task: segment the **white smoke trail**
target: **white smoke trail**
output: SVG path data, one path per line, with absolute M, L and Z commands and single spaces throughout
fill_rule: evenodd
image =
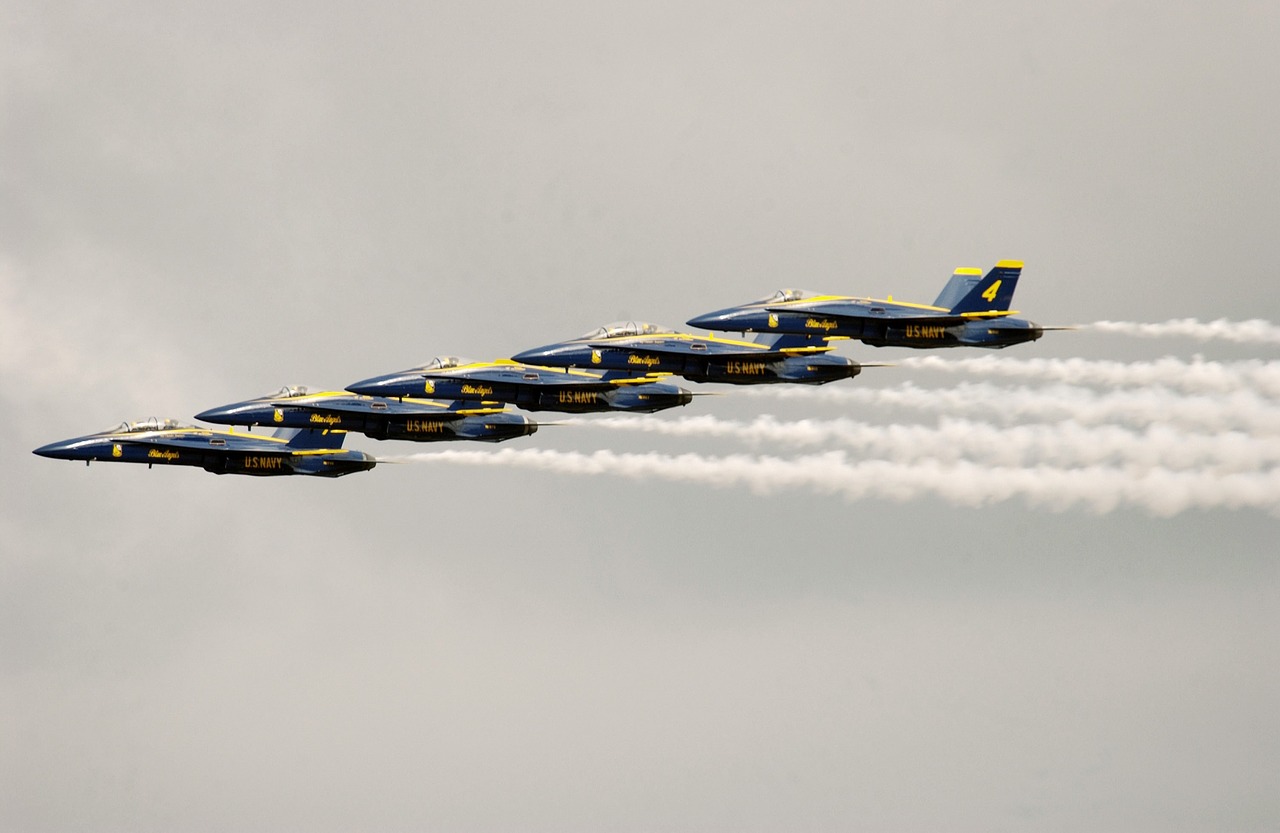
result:
M 952 374 L 964 374 L 1110 387 L 1139 386 L 1160 386 L 1191 393 L 1229 393 L 1241 390 L 1252 390 L 1272 398 L 1280 397 L 1280 361 L 1247 360 L 1227 362 L 1182 359 L 1167 357 L 1153 361 L 1125 362 L 1076 358 L 1015 358 L 1000 356 L 953 358 L 924 356 L 904 358 L 896 363 L 901 367 L 939 371 Z
M 763 443 L 799 447 L 842 445 L 861 454 L 902 463 L 924 460 L 955 462 L 968 458 L 995 466 L 1019 467 L 1042 464 L 1063 467 L 1111 464 L 1147 469 L 1201 470 L 1219 473 L 1263 470 L 1280 464 L 1280 436 L 1256 438 L 1241 432 L 1185 433 L 1167 425 L 1150 425 L 1141 433 L 1115 426 L 1087 427 L 1073 421 L 1005 427 L 944 416 L 937 426 L 902 424 L 880 425 L 848 419 L 783 421 L 766 414 L 746 423 L 703 415 L 660 419 L 639 420 L 620 415 L 568 421 L 572 424 L 597 429 L 670 436 L 727 438 L 758 446 Z
M 1121 468 L 1095 466 L 1071 469 L 1042 466 L 1022 468 L 991 467 L 968 462 L 946 463 L 931 461 L 908 465 L 882 460 L 852 463 L 839 451 L 790 459 L 744 456 L 710 457 L 699 455 L 625 454 L 604 450 L 591 453 L 504 449 L 491 452 L 449 450 L 408 455 L 401 461 L 480 466 L 515 467 L 579 475 L 605 475 L 699 483 L 724 488 L 744 485 L 761 496 L 798 488 L 842 496 L 849 501 L 872 497 L 901 501 L 931 495 L 961 506 L 981 506 L 1021 497 L 1028 505 L 1060 511 L 1079 506 L 1101 514 L 1126 506 L 1136 506 L 1158 516 L 1169 516 L 1195 508 L 1258 508 L 1280 515 L 1280 468 L 1264 472 L 1215 474 L 1154 469 L 1138 473 Z
M 1260 318 L 1235 322 L 1223 319 L 1206 322 L 1191 318 L 1156 323 L 1113 321 L 1099 321 L 1091 324 L 1077 325 L 1081 328 L 1148 338 L 1170 337 L 1189 337 L 1203 341 L 1221 340 L 1239 343 L 1268 344 L 1280 344 L 1280 327 Z
M 1185 395 L 1159 387 L 1101 392 L 1077 386 L 1053 385 L 1042 387 L 1003 387 L 986 383 L 964 383 L 946 389 L 926 389 L 907 383 L 896 387 L 880 389 L 854 386 L 763 386 L 742 390 L 739 395 L 855 407 L 894 407 L 959 416 L 972 416 L 1003 424 L 1030 419 L 1051 420 L 1072 420 L 1085 425 L 1120 423 L 1141 426 L 1161 424 L 1209 432 L 1240 430 L 1254 436 L 1280 435 L 1280 404 L 1248 390 L 1216 395 Z

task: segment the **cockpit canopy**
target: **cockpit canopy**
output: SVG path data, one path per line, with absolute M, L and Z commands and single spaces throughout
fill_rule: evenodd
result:
M 448 369 L 475 363 L 473 360 L 456 356 L 436 356 L 424 365 L 422 369 L 427 370 L 439 370 Z
M 671 328 L 651 323 L 632 321 L 620 321 L 611 323 L 582 335 L 579 339 L 604 339 L 674 332 Z
M 190 428 L 196 427 L 169 418 L 161 419 L 154 417 L 150 417 L 146 419 L 122 423 L 104 433 L 118 434 L 146 432 Z
M 791 288 L 793 289 L 780 289 L 771 294 L 758 299 L 750 303 L 759 304 L 798 301 L 813 297 L 818 293 L 807 290 Z
M 308 387 L 299 385 L 300 386 L 285 386 L 275 393 L 268 396 L 271 398 L 294 398 L 308 395 Z

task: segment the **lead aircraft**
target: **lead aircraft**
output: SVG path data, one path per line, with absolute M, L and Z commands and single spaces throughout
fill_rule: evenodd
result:
M 857 339 L 873 346 L 928 348 L 967 346 L 999 348 L 1039 339 L 1046 328 L 1016 316 L 1010 304 L 1024 264 L 1020 261 L 1002 260 L 984 275 L 978 268 L 958 268 L 932 305 L 846 296 L 818 294 L 796 289 L 782 290 L 759 300 L 698 316 L 686 322 L 691 326 L 720 331 L 800 334 L 824 338 Z
M 307 475 L 325 477 L 336 477 L 373 468 L 377 464 L 374 458 L 360 451 L 342 450 L 345 432 L 301 429 L 280 429 L 272 436 L 213 430 L 152 417 L 146 420 L 123 423 L 117 427 L 86 436 L 49 444 L 33 450 L 36 455 L 57 459 L 122 462 L 199 467 L 216 474 L 237 474 L 259 476 Z

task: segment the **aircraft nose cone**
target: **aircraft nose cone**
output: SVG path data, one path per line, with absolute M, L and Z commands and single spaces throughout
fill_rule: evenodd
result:
M 704 329 L 716 329 L 716 325 L 722 321 L 724 311 L 718 311 L 693 317 L 685 322 L 689 326 Z
M 373 377 L 359 381 L 347 386 L 344 390 L 361 395 L 380 396 L 388 396 L 394 385 L 402 382 L 405 378 L 403 374 L 392 374 Z
M 685 406 L 691 403 L 693 399 L 693 393 L 682 388 L 678 397 L 678 402 L 679 406 Z
M 744 325 L 759 324 L 758 319 L 761 315 L 758 310 L 730 307 L 703 314 L 690 319 L 686 323 L 690 326 L 711 330 L 739 330 Z
M 538 364 L 540 359 L 544 359 L 553 354 L 553 344 L 548 346 L 533 348 L 523 351 L 512 356 L 512 361 L 534 364 Z
M 50 443 L 33 450 L 33 453 L 39 456 L 56 459 L 72 459 L 73 456 L 70 448 L 72 441 L 59 441 L 61 442 Z
M 212 408 L 195 414 L 195 418 L 202 421 L 216 423 L 225 424 L 231 422 L 230 418 L 239 407 L 235 405 L 229 405 Z

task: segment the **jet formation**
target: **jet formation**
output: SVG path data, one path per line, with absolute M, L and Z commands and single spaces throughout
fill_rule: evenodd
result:
M 375 440 L 500 442 L 536 433 L 539 424 L 516 410 L 573 413 L 617 412 L 647 414 L 691 403 L 694 393 L 669 381 L 673 376 L 701 384 L 825 384 L 858 376 L 865 365 L 832 353 L 836 341 L 853 339 L 869 345 L 920 348 L 966 347 L 1001 348 L 1039 339 L 1046 329 L 1017 315 L 1010 306 L 1023 263 L 1004 260 L 985 273 L 974 268 L 958 268 L 932 305 L 784 289 L 759 300 L 695 316 L 686 324 L 709 330 L 742 334 L 743 339 L 689 333 L 638 320 L 609 324 L 577 337 L 523 351 L 510 358 L 479 362 L 445 355 L 422 365 L 353 382 L 342 391 L 314 392 L 298 385 L 264 396 L 201 411 L 195 419 L 232 427 L 219 431 L 155 418 L 36 448 L 34 454 L 57 459 L 196 466 L 217 474 L 336 477 L 373 468 L 378 461 L 366 453 L 342 448 L 346 434 L 354 431 Z M 271 435 L 236 430 L 236 426 L 275 428 Z

